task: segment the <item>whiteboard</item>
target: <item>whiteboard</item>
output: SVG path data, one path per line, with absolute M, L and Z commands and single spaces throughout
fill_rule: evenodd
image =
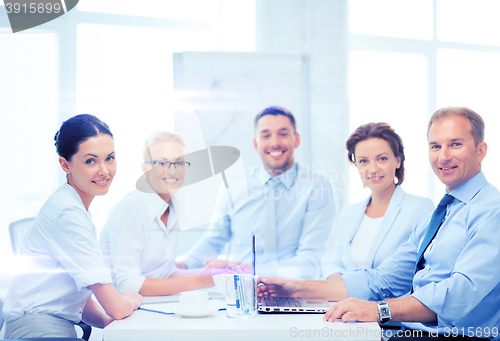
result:
M 310 155 L 309 150 L 309 63 L 307 57 L 294 54 L 244 53 L 226 52 L 184 52 L 174 54 L 174 89 L 180 110 L 196 110 L 207 146 L 224 145 L 239 148 L 246 169 L 262 163 L 253 146 L 255 116 L 266 107 L 277 105 L 287 108 L 294 114 L 297 122 L 297 129 L 301 136 L 301 145 L 296 151 L 296 160 L 304 164 L 308 164 Z M 176 130 L 184 130 L 188 128 L 179 126 L 180 122 L 176 119 Z

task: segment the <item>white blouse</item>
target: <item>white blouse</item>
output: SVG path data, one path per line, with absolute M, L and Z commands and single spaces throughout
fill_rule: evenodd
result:
M 370 267 L 367 263 L 368 254 L 374 238 L 379 228 L 382 221 L 383 217 L 375 218 L 371 218 L 365 214 L 363 219 L 352 241 L 352 258 L 354 263 L 356 267 L 365 269 Z
M 91 218 L 76 190 L 68 184 L 64 184 L 55 191 L 44 204 L 32 225 L 27 231 L 23 238 L 20 249 L 20 254 L 27 257 L 29 261 L 29 271 L 16 275 L 7 295 L 3 311 L 6 321 L 11 321 L 24 315 L 34 313 L 50 313 L 77 323 L 81 321 L 83 308 L 86 302 L 92 293 L 88 286 L 97 283 L 106 284 L 112 282 L 109 270 L 105 265 L 101 251 L 98 245 L 96 230 Z
M 138 292 L 146 278 L 168 278 L 175 270 L 175 259 L 177 255 L 177 246 L 179 227 L 176 215 L 172 205 L 170 208 L 166 227 L 161 220 L 161 216 L 169 206 L 157 193 L 146 193 L 136 190 L 127 194 L 111 211 L 107 221 L 102 229 L 99 244 L 103 252 L 106 264 L 110 267 L 114 283 L 120 293 L 124 290 L 132 290 Z

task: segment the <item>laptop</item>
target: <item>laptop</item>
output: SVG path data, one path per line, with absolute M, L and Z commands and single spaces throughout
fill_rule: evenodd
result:
M 259 313 L 326 313 L 331 306 L 328 301 L 324 299 L 293 297 L 263 296 L 256 296 L 257 304 L 257 309 Z M 256 275 L 255 268 L 255 236 L 252 232 L 252 272 L 254 276 Z M 257 295 L 257 289 L 255 289 L 255 295 Z

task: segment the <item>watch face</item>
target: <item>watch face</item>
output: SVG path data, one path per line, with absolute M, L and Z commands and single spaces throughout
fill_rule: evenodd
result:
M 384 323 L 390 320 L 391 319 L 391 315 L 389 306 L 386 302 L 382 301 L 380 301 L 379 300 L 378 305 L 380 320 L 381 323 Z

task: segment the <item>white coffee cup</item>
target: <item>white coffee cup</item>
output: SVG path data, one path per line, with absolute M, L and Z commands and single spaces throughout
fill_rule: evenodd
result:
M 201 310 L 206 310 L 208 307 L 208 292 L 204 291 L 189 291 L 185 292 L 181 292 L 180 295 L 179 306 L 181 309 L 188 310 L 196 311 Z

